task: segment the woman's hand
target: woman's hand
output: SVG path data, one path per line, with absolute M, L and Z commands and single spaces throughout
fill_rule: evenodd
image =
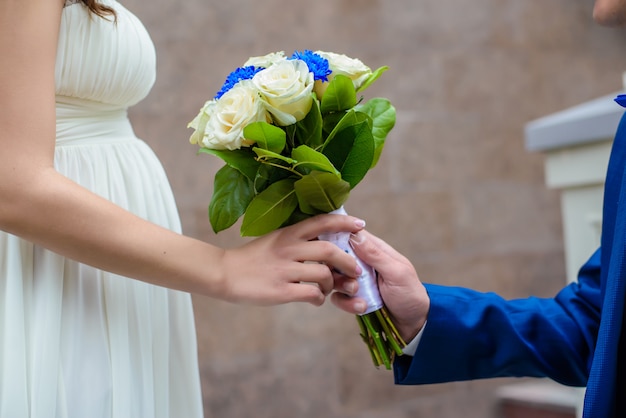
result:
M 271 305 L 297 301 L 310 303 L 319 307 L 333 288 L 333 277 L 332 270 L 342 271 L 349 278 L 357 277 L 360 272 L 355 260 L 332 243 L 316 239 L 321 233 L 344 232 L 356 233 L 364 227 L 365 223 L 354 217 L 342 215 L 319 215 L 288 227 L 282 228 L 252 241 L 238 248 L 226 250 L 223 257 L 222 299 L 259 305 Z

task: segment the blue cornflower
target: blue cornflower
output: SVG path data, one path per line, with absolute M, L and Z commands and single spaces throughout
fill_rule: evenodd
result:
M 254 75 L 264 69 L 261 67 L 248 66 L 244 67 L 240 67 L 233 71 L 227 76 L 226 80 L 218 93 L 216 94 L 215 99 L 218 99 L 236 85 L 239 81 L 243 80 L 252 79 Z
M 314 80 L 328 81 L 328 77 L 332 72 L 329 68 L 328 60 L 310 50 L 305 50 L 303 51 L 295 51 L 289 59 L 298 59 L 303 61 L 307 64 L 309 71 L 314 74 Z

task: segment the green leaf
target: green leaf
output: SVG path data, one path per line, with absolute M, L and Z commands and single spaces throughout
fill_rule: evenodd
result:
M 255 197 L 250 203 L 244 215 L 241 231 L 241 236 L 260 236 L 279 228 L 290 216 L 297 206 L 298 202 L 294 188 L 294 179 L 285 179 L 272 184 L 266 189 Z
M 301 145 L 292 151 L 292 158 L 297 161 L 294 165 L 294 169 L 303 168 L 333 173 L 339 177 L 339 172 L 325 155 L 305 145 Z
M 284 148 L 286 144 L 286 136 L 285 131 L 278 127 L 265 122 L 259 121 L 261 122 L 254 122 L 249 124 L 244 128 L 243 133 L 244 137 L 249 140 L 255 141 L 258 147 L 267 150 L 277 153 L 280 153 Z
M 285 131 L 287 138 L 287 149 L 291 149 L 295 148 L 295 144 L 296 128 L 297 124 L 298 123 L 282 127 Z
M 327 138 L 326 141 L 328 140 L 328 137 L 336 127 L 339 122 L 345 117 L 348 112 L 334 112 L 336 113 L 331 113 L 324 116 L 322 128 L 324 136 L 325 134 Z
M 268 164 L 261 164 L 258 171 L 254 181 L 254 188 L 256 195 L 264 190 L 271 184 L 288 177 L 294 174 L 287 170 Z
M 255 154 L 248 148 L 243 148 L 236 150 L 217 150 L 205 148 L 200 148 L 198 152 L 216 156 L 222 159 L 226 164 L 235 169 L 236 169 L 252 181 L 255 177 L 260 164 L 255 158 Z
M 331 142 L 335 139 L 334 138 L 338 132 L 350 126 L 355 125 L 364 121 L 367 121 L 371 128 L 372 122 L 370 117 L 365 113 L 361 112 L 357 112 L 354 110 L 350 110 L 345 112 L 328 136 L 324 145 L 323 144 L 323 149 Z M 326 154 L 324 150 L 321 151 Z M 328 119 L 329 117 L 324 119 Z
M 351 109 L 357 104 L 356 93 L 353 82 L 350 78 L 344 75 L 339 74 L 330 81 L 321 101 L 321 113 L 324 114 Z
M 285 221 L 281 227 L 283 227 L 295 224 L 309 218 L 314 215 L 311 214 L 307 214 L 296 208 L 287 221 Z
M 357 91 L 357 92 L 361 92 L 363 91 L 376 81 L 382 74 L 383 73 L 389 69 L 389 67 L 388 66 L 384 66 L 379 68 L 372 73 L 368 79 L 363 82 Z
M 271 151 L 255 147 L 253 150 L 257 155 L 261 161 L 269 159 L 275 159 L 283 161 L 291 165 L 295 163 L 293 159 Z
M 322 129 L 323 121 L 320 109 L 320 104 L 313 92 L 313 104 L 309 112 L 305 118 L 295 124 L 295 139 L 298 145 L 307 145 L 312 148 L 316 148 L 322 145 L 323 141 L 322 134 Z
M 246 210 L 254 195 L 252 183 L 248 178 L 239 171 L 226 164 L 216 174 L 214 181 L 214 190 L 208 210 L 210 223 L 214 232 L 217 233 L 228 228 L 233 225 Z
M 345 181 L 330 173 L 314 171 L 294 183 L 300 209 L 302 212 L 313 215 L 320 213 L 327 213 L 337 209 L 343 205 L 349 196 L 350 190 L 350 185 Z
M 324 148 L 323 152 L 340 172 L 343 179 L 349 183 L 351 188 L 354 188 L 363 178 L 371 167 L 374 157 L 374 138 L 368 120 L 361 121 L 363 122 L 348 126 L 337 132 Z
M 363 104 L 355 106 L 355 110 L 369 115 L 373 123 L 372 132 L 374 139 L 374 145 L 375 149 L 374 158 L 372 164 L 372 168 L 376 165 L 380 157 L 386 138 L 388 134 L 394 126 L 396 121 L 396 110 L 391 104 L 389 100 L 382 98 L 374 98 Z

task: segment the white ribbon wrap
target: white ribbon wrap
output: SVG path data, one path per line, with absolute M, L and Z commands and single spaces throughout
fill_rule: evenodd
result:
M 363 315 L 373 312 L 383 307 L 383 302 L 378 289 L 376 274 L 375 270 L 370 266 L 361 260 L 354 252 L 350 243 L 350 232 L 340 232 L 334 233 L 323 234 L 318 237 L 321 240 L 332 242 L 347 253 L 353 256 L 356 260 L 357 264 L 361 267 L 362 271 L 361 275 L 357 278 L 358 284 L 358 290 L 355 296 L 364 299 L 367 304 L 367 308 Z M 336 210 L 329 213 L 334 214 L 348 215 L 343 206 Z

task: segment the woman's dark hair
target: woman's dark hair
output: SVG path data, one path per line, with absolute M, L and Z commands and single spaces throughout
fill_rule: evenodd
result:
M 116 17 L 115 11 L 111 8 L 107 6 L 103 5 L 99 3 L 95 0 L 81 0 L 87 6 L 90 11 L 98 16 L 102 17 L 111 16 Z

